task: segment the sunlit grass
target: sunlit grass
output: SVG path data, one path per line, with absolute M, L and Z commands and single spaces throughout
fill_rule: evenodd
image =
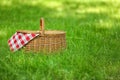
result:
M 0 3 L 1 6 L 11 6 L 12 4 L 12 0 L 1 0 Z
M 6 36 L 6 32 L 2 31 L 0 31 L 0 36 Z

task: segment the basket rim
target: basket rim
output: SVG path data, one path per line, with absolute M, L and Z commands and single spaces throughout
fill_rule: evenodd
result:
M 45 33 L 43 34 L 48 35 L 54 35 L 65 34 L 66 32 L 65 31 L 57 30 L 45 30 Z M 16 32 L 22 33 L 26 33 L 30 34 L 31 33 L 40 34 L 42 32 L 40 31 L 28 30 L 19 30 Z

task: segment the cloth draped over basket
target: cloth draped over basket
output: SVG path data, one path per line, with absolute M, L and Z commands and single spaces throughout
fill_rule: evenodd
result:
M 28 43 L 28 42 L 38 36 L 39 34 L 30 33 L 32 34 L 28 33 L 30 34 L 26 33 L 23 33 L 17 32 L 8 40 L 8 44 L 10 48 L 10 50 L 14 52 L 18 50 Z

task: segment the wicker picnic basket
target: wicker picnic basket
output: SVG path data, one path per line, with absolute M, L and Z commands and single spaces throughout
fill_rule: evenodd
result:
M 26 33 L 32 33 L 39 34 L 39 36 L 38 36 L 33 39 L 22 48 L 26 51 L 41 52 L 52 52 L 61 50 L 65 48 L 66 46 L 66 42 L 65 33 L 66 32 L 62 31 L 52 30 L 54 31 L 50 30 L 48 31 L 44 30 L 44 20 L 42 17 L 40 20 L 40 31 L 32 31 L 24 30 L 20 30 L 17 32 Z

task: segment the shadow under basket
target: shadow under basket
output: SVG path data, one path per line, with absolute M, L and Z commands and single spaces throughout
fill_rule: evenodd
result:
M 22 49 L 27 52 L 31 51 L 34 52 L 53 52 L 60 51 L 64 49 L 65 49 L 66 45 L 66 43 L 65 32 L 63 31 L 44 31 L 44 35 L 42 37 L 41 34 L 30 41 L 25 45 Z M 19 31 L 17 32 L 26 33 L 33 33 L 38 34 L 42 31 L 35 31 L 21 30 L 23 31 Z

